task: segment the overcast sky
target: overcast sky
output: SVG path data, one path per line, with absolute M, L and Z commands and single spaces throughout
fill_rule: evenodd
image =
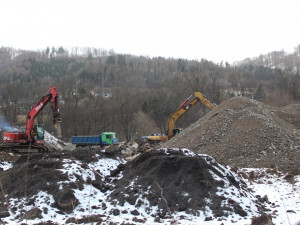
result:
M 171 57 L 175 58 L 198 59 L 204 58 L 217 62 L 225 61 L 232 62 L 249 57 L 253 57 L 273 51 L 284 50 L 290 53 L 300 42 L 300 0 L 165 0 L 0 0 L 0 46 L 11 47 L 31 50 L 44 49 L 48 46 L 71 48 L 72 47 L 92 47 L 106 49 L 113 49 L 118 53 L 127 53 L 137 55 Z

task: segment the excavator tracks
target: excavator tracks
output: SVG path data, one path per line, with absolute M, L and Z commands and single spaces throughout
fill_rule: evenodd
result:
M 37 153 L 46 153 L 50 152 L 50 150 L 46 145 L 40 144 L 33 144 L 29 145 L 29 144 L 24 145 L 22 144 L 17 144 L 14 143 L 10 144 L 0 144 L 0 151 L 8 152 L 9 153 L 20 154 Z

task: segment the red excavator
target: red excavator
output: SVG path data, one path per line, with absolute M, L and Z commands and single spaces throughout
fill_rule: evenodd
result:
M 44 152 L 49 150 L 47 146 L 44 143 L 44 133 L 43 126 L 34 124 L 35 119 L 38 115 L 49 102 L 51 103 L 52 112 L 53 116 L 53 122 L 56 128 L 58 138 L 61 138 L 61 130 L 60 125 L 61 121 L 58 104 L 59 98 L 57 90 L 53 85 L 49 90 L 30 111 L 27 115 L 26 126 L 25 132 L 5 132 L 3 135 L 3 141 L 4 143 L 0 145 L 0 150 L 3 150 L 16 153 L 39 152 Z

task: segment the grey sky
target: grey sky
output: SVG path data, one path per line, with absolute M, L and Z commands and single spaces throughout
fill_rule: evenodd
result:
M 249 57 L 257 56 L 262 53 L 283 49 L 290 52 L 300 43 L 300 18 L 299 14 L 300 0 L 170 0 L 25 0 L 0 0 L 1 11 L 0 16 L 0 46 L 6 46 L 18 48 L 35 50 L 50 47 L 93 47 L 107 49 L 113 49 L 118 53 L 127 53 L 136 55 L 172 57 L 177 58 L 198 59 L 205 58 L 216 62 L 225 61 L 231 62 Z

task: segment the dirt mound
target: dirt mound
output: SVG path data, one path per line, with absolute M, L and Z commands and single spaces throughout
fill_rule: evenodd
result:
M 123 177 L 115 182 L 115 188 L 109 197 L 109 201 L 118 201 L 119 205 L 123 206 L 128 203 L 136 208 L 137 210 L 146 208 L 145 210 L 148 214 L 162 218 L 168 217 L 171 212 L 183 212 L 197 216 L 206 215 L 208 219 L 211 217 L 227 217 L 228 215 L 237 214 L 243 217 L 247 215 L 247 211 L 258 211 L 262 208 L 248 191 L 245 184 L 236 176 L 227 169 L 219 164 L 211 157 L 207 155 L 197 155 L 186 149 L 159 149 L 143 153 L 133 160 L 127 163 L 123 169 Z
M 299 126 L 300 116 L 299 105 L 292 105 L 281 108 L 277 108 L 266 105 L 257 101 L 241 97 L 236 97 L 228 100 L 187 128 L 180 134 L 160 146 L 171 148 L 187 148 L 197 153 L 201 153 L 211 155 L 218 161 L 226 165 L 230 165 L 242 167 L 273 167 L 277 166 L 281 171 L 292 171 L 297 174 L 300 174 L 300 133 Z
M 300 129 L 300 104 L 292 104 L 284 107 L 278 108 L 277 109 L 275 112 L 278 117 L 293 125 L 296 129 Z
M 1 177 L 1 181 L 6 194 L 8 198 L 21 198 L 26 196 L 29 197 L 38 193 L 40 190 L 49 191 L 53 193 L 57 191 L 58 187 L 58 181 L 65 180 L 69 178 L 61 172 L 57 171 L 57 169 L 62 169 L 62 161 L 58 159 L 43 155 L 44 154 L 32 154 L 27 160 L 27 155 L 21 156 L 15 163 L 12 169 L 3 172 Z
M 78 190 L 82 189 L 84 184 L 88 182 L 102 187 L 102 177 L 95 171 L 90 174 L 96 173 L 94 180 L 88 181 L 82 178 L 82 174 L 76 173 L 71 175 L 68 173 L 66 168 L 73 166 L 75 157 L 80 157 L 80 151 L 75 151 L 74 156 L 65 154 L 61 151 L 49 154 L 42 154 L 22 155 L 14 164 L 12 168 L 1 172 L 1 186 L 2 190 L 5 194 L 5 199 L 3 195 L 0 195 L 0 210 L 6 206 L 7 199 L 26 199 L 26 205 L 34 205 L 36 196 L 42 193 L 53 196 L 54 201 L 52 206 L 64 213 L 71 213 L 78 203 L 78 199 L 74 196 L 74 190 L 78 189 Z M 86 169 L 86 161 L 90 160 L 91 152 L 87 152 L 87 157 L 83 157 L 81 163 L 76 168 L 77 172 L 82 166 L 82 169 Z M 27 214 L 21 213 L 20 216 L 25 218 Z M 24 206 L 20 205 L 17 207 L 22 209 Z

